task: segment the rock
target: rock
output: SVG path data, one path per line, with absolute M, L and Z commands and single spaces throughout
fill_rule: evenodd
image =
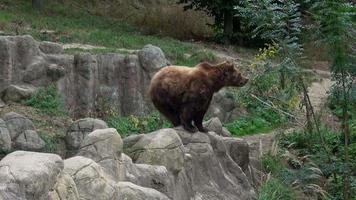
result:
M 4 115 L 3 119 L 5 122 L 10 134 L 12 140 L 14 140 L 21 134 L 25 131 L 28 130 L 35 130 L 34 124 L 27 118 L 21 115 L 14 112 L 11 112 Z
M 141 187 L 129 182 L 120 182 L 116 184 L 116 186 L 118 190 L 118 200 L 127 200 L 131 199 L 138 200 L 170 200 L 168 197 L 161 193 L 155 190 L 154 189 Z
M 35 151 L 39 151 L 43 150 L 45 146 L 45 142 L 39 137 L 36 131 L 32 130 L 26 130 L 22 133 L 16 138 L 14 148 L 20 150 Z
M 218 134 L 218 135 L 222 135 L 223 134 L 222 127 L 223 129 L 221 121 L 220 122 L 219 118 L 215 117 L 203 123 L 203 126 L 206 128 L 210 131 L 212 131 Z
M 81 146 L 86 136 L 93 131 L 97 129 L 103 129 L 108 128 L 106 123 L 104 121 L 97 119 L 90 118 L 86 118 L 84 119 L 80 119 L 72 123 L 69 128 L 66 134 L 65 138 L 66 144 L 68 150 L 67 154 L 68 153 L 67 157 L 75 154 L 77 151 Z
M 128 139 L 124 139 L 124 152 L 132 158 L 135 163 L 139 163 L 155 165 L 162 165 L 166 167 L 170 171 L 175 174 L 182 170 L 184 162 L 184 151 L 183 147 L 182 142 L 177 133 L 174 129 L 162 129 L 152 133 L 143 135 L 135 144 L 132 144 L 132 141 L 129 136 Z M 130 141 L 131 146 L 125 143 L 126 140 Z
M 2 108 L 6 106 L 5 101 L 4 103 L 2 99 L 0 99 L 0 108 Z
M 222 134 L 221 135 L 225 137 L 231 137 L 232 136 L 230 132 L 224 127 L 222 129 Z
M 228 153 L 235 162 L 241 167 L 243 171 L 246 171 L 248 167 L 249 163 L 249 146 L 247 142 L 241 139 L 235 138 L 224 138 L 223 140 L 224 142 Z
M 120 169 L 118 163 L 121 156 L 123 145 L 122 139 L 115 129 L 110 128 L 108 129 L 100 129 L 96 130 L 91 133 L 85 138 L 81 147 L 77 155 L 89 158 L 93 160 L 102 166 L 105 173 L 111 176 L 111 180 L 119 181 L 120 173 Z
M 146 45 L 143 49 L 138 52 L 138 56 L 141 64 L 143 68 L 151 74 L 166 66 L 170 65 L 169 61 L 166 59 L 161 49 L 160 48 L 149 44 L 150 45 Z
M 66 200 L 79 200 L 79 194 L 75 183 L 72 177 L 69 175 L 65 173 L 61 173 L 54 187 L 54 191 L 53 198 L 51 199 Z
M 246 114 L 246 110 L 240 107 L 240 105 L 234 99 L 233 95 L 229 93 L 228 89 L 223 89 L 216 93 L 215 93 L 211 102 L 211 104 L 207 112 L 206 116 L 212 118 L 217 117 L 222 123 L 230 122 L 237 119 L 245 114 Z
M 3 93 L 2 97 L 5 102 L 19 102 L 23 100 L 29 99 L 36 91 L 36 88 L 32 86 L 28 85 L 10 85 Z
M 3 153 L 6 153 L 10 151 L 11 149 L 11 139 L 10 134 L 7 128 L 6 124 L 4 120 L 0 119 L 0 155 L 3 151 Z
M 40 200 L 48 199 L 49 193 L 54 187 L 57 177 L 63 168 L 63 162 L 59 156 L 54 154 L 39 153 L 19 151 L 9 154 L 0 161 L 0 199 L 8 200 L 12 199 Z
M 48 66 L 46 70 L 46 74 L 47 76 L 50 80 L 50 82 L 55 82 L 57 81 L 65 75 L 65 69 L 61 66 L 59 66 L 55 64 L 52 64 Z
M 124 180 L 123 178 L 121 181 L 128 181 L 140 186 L 148 188 L 152 188 L 164 194 L 169 198 L 173 198 L 174 194 L 174 180 L 168 171 L 165 166 L 159 166 L 143 164 L 133 164 L 131 158 L 124 154 L 122 154 L 122 159 L 121 161 L 123 165 L 121 170 L 125 172 Z
M 90 159 L 79 156 L 75 156 L 64 161 L 64 172 L 70 175 L 73 179 L 77 187 L 78 192 L 80 199 L 89 199 L 104 200 L 108 200 L 115 199 L 117 191 L 114 182 L 108 179 L 107 175 L 104 172 L 101 166 Z
M 46 41 L 39 43 L 39 47 L 42 52 L 46 54 L 59 54 L 63 53 L 63 49 L 62 45 L 59 45 L 61 44 Z

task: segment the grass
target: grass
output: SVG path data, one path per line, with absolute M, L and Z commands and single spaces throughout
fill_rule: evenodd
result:
M 272 178 L 270 179 L 264 183 L 260 189 L 259 194 L 257 200 L 295 200 L 297 199 L 294 191 L 288 186 L 284 183 L 277 179 Z
M 116 129 L 121 136 L 122 137 L 126 137 L 132 134 L 135 134 L 152 132 L 159 129 L 166 128 L 170 128 L 171 124 L 160 116 L 160 114 L 156 112 L 144 117 L 137 117 L 133 116 L 125 117 L 111 116 L 107 117 L 106 121 L 109 127 L 114 128 Z
M 31 34 L 35 39 L 60 42 L 65 43 L 81 43 L 108 47 L 107 52 L 117 48 L 136 49 L 140 49 L 147 44 L 155 45 L 160 47 L 173 64 L 179 64 L 191 66 L 195 65 L 197 60 L 201 60 L 195 57 L 187 58 L 184 54 L 189 54 L 193 55 L 202 49 L 196 45 L 180 41 L 167 37 L 162 37 L 158 35 L 145 35 L 141 33 L 136 29 L 129 25 L 109 17 L 91 15 L 86 10 L 78 8 L 67 7 L 55 1 L 46 1 L 46 7 L 44 13 L 41 15 L 36 14 L 31 7 L 31 1 L 23 0 L 5 0 L 0 3 L 4 7 L 0 14 L 0 28 L 7 34 Z M 45 32 L 42 30 L 50 30 L 55 32 Z M 210 60 L 211 54 L 210 54 L 205 58 Z
M 257 109 L 251 112 L 246 116 L 244 116 L 230 123 L 224 124 L 225 128 L 226 128 L 230 131 L 232 135 L 236 136 L 240 136 L 251 135 L 258 133 L 266 133 L 271 131 L 276 128 L 281 126 L 285 121 L 285 120 L 281 115 L 270 109 L 266 109 L 262 107 L 257 107 Z
M 22 102 L 23 105 L 30 106 L 37 109 L 41 112 L 48 115 L 55 116 L 62 116 L 67 114 L 67 112 L 64 106 L 64 102 L 59 93 L 54 85 L 49 86 L 44 88 L 41 88 L 29 99 Z

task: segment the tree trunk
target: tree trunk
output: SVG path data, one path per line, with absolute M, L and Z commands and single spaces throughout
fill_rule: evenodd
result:
M 233 35 L 233 14 L 230 10 L 226 10 L 224 13 L 224 43 L 226 44 L 230 44 L 232 35 Z
M 42 11 L 42 0 L 32 0 L 32 7 L 35 11 L 40 12 Z

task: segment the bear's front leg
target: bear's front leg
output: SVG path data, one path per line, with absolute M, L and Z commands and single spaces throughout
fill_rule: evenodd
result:
M 180 114 L 181 123 L 182 123 L 184 129 L 192 133 L 198 132 L 196 127 L 192 125 L 193 116 L 192 115 L 193 110 L 192 110 L 191 106 L 184 106 Z

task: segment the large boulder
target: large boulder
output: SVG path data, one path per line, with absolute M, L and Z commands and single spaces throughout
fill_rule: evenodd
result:
M 117 199 L 120 200 L 127 200 L 131 199 L 138 200 L 170 200 L 167 196 L 155 190 L 154 189 L 141 187 L 129 182 L 119 182 L 116 186 L 118 190 Z
M 64 161 L 64 172 L 70 175 L 73 179 L 77 187 L 78 194 L 80 199 L 85 199 L 108 200 L 115 199 L 117 191 L 114 182 L 109 179 L 103 170 L 101 166 L 89 158 L 85 158 L 80 156 L 76 156 L 68 159 Z
M 14 112 L 10 112 L 10 113 L 5 114 L 3 118 L 7 128 L 8 129 L 10 134 L 11 140 L 14 144 L 13 145 L 13 149 L 22 150 L 37 151 L 41 151 L 45 147 L 45 143 L 39 136 L 35 130 L 34 124 L 33 124 L 31 120 L 30 120 L 24 116 L 21 115 Z
M 177 133 L 174 129 L 162 129 L 152 133 L 143 135 L 129 137 L 124 139 L 124 152 L 132 158 L 135 163 L 142 163 L 154 165 L 161 165 L 165 166 L 168 170 L 175 174 L 182 170 L 184 162 L 184 150 L 182 142 Z
M 120 161 L 123 145 L 122 140 L 116 129 L 110 128 L 108 129 L 100 129 L 96 130 L 91 133 L 85 138 L 81 147 L 77 155 L 89 158 L 93 160 L 102 166 L 106 174 L 110 175 L 112 180 L 118 181 L 121 176 L 120 173 L 119 159 Z
M 66 134 L 65 139 L 66 144 L 68 152 L 67 153 L 67 157 L 69 157 L 76 154 L 83 142 L 87 135 L 93 131 L 99 129 L 103 129 L 108 128 L 107 124 L 103 121 L 98 119 L 88 118 L 84 118 L 86 119 L 80 119 L 72 123 L 69 128 Z
M 11 149 L 11 139 L 10 134 L 7 128 L 6 124 L 4 120 L 0 119 L 0 156 L 3 153 L 9 152 Z
M 22 133 L 16 138 L 14 148 L 17 149 L 31 151 L 39 151 L 43 150 L 45 146 L 45 142 L 39 137 L 36 131 L 32 130 L 26 130 Z
M 150 45 L 146 45 L 143 49 L 138 52 L 138 56 L 141 64 L 143 68 L 151 74 L 166 66 L 170 65 L 170 62 L 166 59 L 164 54 L 160 48 L 149 44 Z
M 33 125 L 32 121 L 22 115 L 18 114 L 14 112 L 8 112 L 10 113 L 6 113 L 3 117 L 3 121 L 4 120 L 10 133 L 11 139 L 13 140 L 15 139 L 21 134 L 27 130 L 35 130 L 34 123 Z
M 15 199 L 24 200 L 42 200 L 49 199 L 49 194 L 54 188 L 58 176 L 63 168 L 63 162 L 58 155 L 41 153 L 17 151 L 8 155 L 0 161 L 0 199 L 9 200 Z
M 30 85 L 10 85 L 5 89 L 7 90 L 3 91 L 2 97 L 5 102 L 19 102 L 23 100 L 29 99 L 32 95 L 33 96 L 36 91 L 36 88 Z

